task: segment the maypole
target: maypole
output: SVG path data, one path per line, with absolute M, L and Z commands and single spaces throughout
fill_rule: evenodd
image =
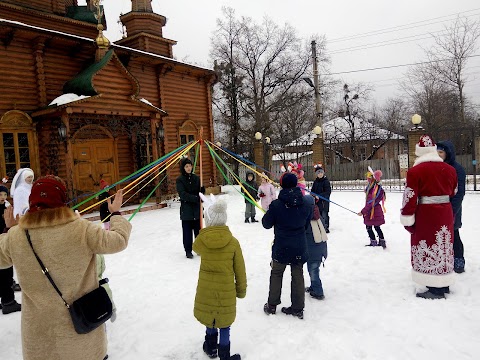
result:
M 200 185 L 200 189 L 204 188 L 203 187 L 203 162 L 202 158 L 203 142 L 203 126 L 201 126 L 200 129 L 199 151 L 199 169 Z M 203 228 L 203 207 L 200 200 L 200 228 Z

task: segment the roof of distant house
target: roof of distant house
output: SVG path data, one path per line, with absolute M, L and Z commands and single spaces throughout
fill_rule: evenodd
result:
M 367 121 L 355 118 L 353 120 L 356 141 L 361 141 L 394 139 L 405 139 L 405 137 L 380 127 Z M 351 128 L 349 123 L 344 117 L 338 117 L 336 118 L 325 122 L 322 127 L 325 142 L 330 141 L 337 143 L 349 142 L 351 135 Z M 314 133 L 307 133 L 287 145 L 287 147 L 292 147 L 304 145 L 311 145 L 316 136 Z

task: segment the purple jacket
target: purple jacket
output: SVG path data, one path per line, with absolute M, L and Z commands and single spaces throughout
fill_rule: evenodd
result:
M 382 200 L 385 195 L 383 188 L 379 184 L 377 194 L 375 199 L 373 199 L 373 192 L 375 188 L 374 186 L 367 194 L 365 207 L 361 210 L 364 220 L 364 224 L 368 226 L 379 226 L 385 223 L 384 215 L 382 207 Z M 372 206 L 374 206 L 373 218 L 371 215 Z

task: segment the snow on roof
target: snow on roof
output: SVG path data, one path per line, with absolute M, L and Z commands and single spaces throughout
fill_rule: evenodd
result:
M 314 151 L 306 151 L 308 152 L 292 153 L 282 153 L 276 154 L 272 156 L 272 161 L 281 161 L 285 160 L 288 161 L 293 160 L 297 160 L 297 158 L 308 156 L 314 153 L 312 152 Z
M 404 139 L 404 137 L 364 120 L 354 117 L 353 120 L 355 141 L 362 141 L 380 139 L 385 140 L 389 138 L 392 139 Z M 344 117 L 338 117 L 336 118 L 325 122 L 322 128 L 325 140 L 331 139 L 336 142 L 348 142 L 351 137 L 351 128 L 349 123 Z
M 54 99 L 49 105 L 49 106 L 54 105 L 59 106 L 73 102 L 87 98 L 91 97 L 89 96 L 79 95 L 72 93 L 68 93 L 60 96 Z
M 384 140 L 388 138 L 393 139 L 405 139 L 404 136 L 397 134 L 366 121 L 355 118 L 353 120 L 355 131 L 355 141 L 364 141 L 380 139 Z M 327 121 L 323 124 L 322 129 L 325 141 L 331 140 L 336 143 L 349 142 L 351 135 L 351 129 L 348 121 L 341 117 L 337 117 L 337 118 Z M 294 147 L 304 145 L 311 145 L 316 136 L 314 133 L 307 133 L 287 145 L 287 147 Z
M 152 104 L 151 102 L 144 98 L 140 98 L 139 100 L 144 103 L 156 109 L 160 112 L 167 114 L 165 111 Z

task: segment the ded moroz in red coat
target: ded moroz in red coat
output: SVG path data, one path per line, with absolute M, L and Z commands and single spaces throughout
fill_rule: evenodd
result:
M 450 198 L 455 195 L 457 184 L 457 178 L 455 168 L 443 162 L 437 153 L 436 146 L 428 135 L 423 135 L 416 147 L 417 158 L 412 168 L 408 170 L 401 212 L 401 222 L 411 234 L 411 250 L 412 278 L 418 284 L 431 287 L 447 287 L 454 283 L 453 225 L 454 221 Z

